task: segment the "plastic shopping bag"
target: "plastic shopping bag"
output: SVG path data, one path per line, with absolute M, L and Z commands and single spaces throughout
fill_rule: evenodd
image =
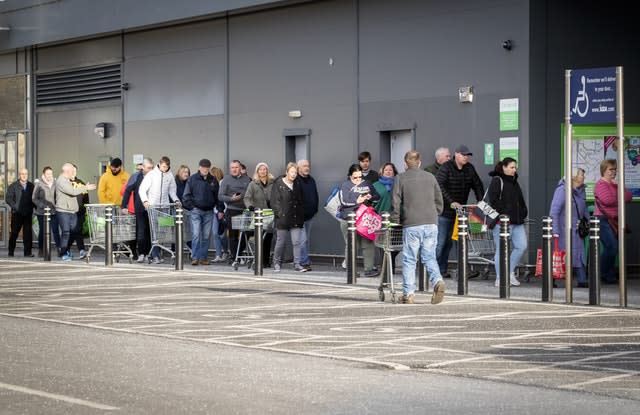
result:
M 542 258 L 543 254 L 542 253 L 542 248 L 538 248 L 536 254 L 535 272 L 535 276 L 538 277 L 542 276 L 543 272 L 542 271 Z
M 457 214 L 455 218 L 453 230 L 451 238 L 452 240 L 457 241 L 458 239 L 458 217 Z
M 378 215 L 372 207 L 363 205 L 362 205 L 356 210 L 356 219 L 355 224 L 357 233 L 363 237 L 373 241 L 375 238 L 375 232 L 381 228 L 382 224 L 382 217 Z
M 558 246 L 558 238 L 554 238 L 554 248 L 552 258 L 552 271 L 553 279 L 564 279 L 566 274 L 566 270 L 565 259 L 566 253 L 564 250 L 560 250 Z

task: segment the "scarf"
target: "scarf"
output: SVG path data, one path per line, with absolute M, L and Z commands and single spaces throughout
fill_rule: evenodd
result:
M 379 178 L 379 182 L 381 182 L 385 187 L 387 191 L 387 192 L 391 192 L 392 189 L 394 184 L 395 178 L 396 177 L 392 177 L 380 176 Z

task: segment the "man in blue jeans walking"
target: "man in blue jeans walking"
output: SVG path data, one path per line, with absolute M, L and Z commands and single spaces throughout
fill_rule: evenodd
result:
M 212 226 L 214 211 L 216 207 L 220 210 L 224 209 L 224 205 L 219 202 L 218 198 L 219 184 L 216 178 L 210 174 L 211 162 L 207 159 L 202 159 L 199 163 L 198 171 L 189 178 L 186 184 L 182 202 L 186 209 L 190 210 L 190 216 L 192 236 L 192 258 L 191 265 L 209 265 L 208 254 L 209 242 Z
M 414 294 L 416 286 L 416 262 L 419 255 L 428 272 L 430 284 L 433 288 L 431 303 L 437 304 L 443 301 L 445 290 L 445 284 L 442 278 L 436 258 L 436 246 L 438 238 L 438 215 L 442 213 L 443 207 L 443 200 L 439 185 L 434 176 L 430 173 L 421 169 L 420 153 L 416 151 L 408 151 L 404 157 L 406 171 L 397 177 L 392 192 L 392 207 L 391 220 L 395 223 L 401 223 L 403 227 L 403 295 L 400 303 L 407 304 L 415 304 Z

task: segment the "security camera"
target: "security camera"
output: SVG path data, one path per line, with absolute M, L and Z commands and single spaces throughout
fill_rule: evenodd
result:
M 129 90 L 129 83 L 122 83 L 121 85 L 121 89 L 127 91 Z
M 510 40 L 506 40 L 502 43 L 502 47 L 506 50 L 508 51 L 512 49 L 512 41 Z

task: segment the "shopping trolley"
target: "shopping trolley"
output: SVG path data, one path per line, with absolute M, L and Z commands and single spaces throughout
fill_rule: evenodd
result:
M 468 264 L 472 266 L 475 265 L 482 267 L 481 274 L 483 279 L 488 279 L 490 273 L 494 264 L 495 249 L 495 243 L 493 237 L 493 233 L 485 217 L 482 217 L 474 212 L 476 205 L 463 205 L 457 211 L 458 215 L 462 215 L 468 218 Z
M 385 301 L 384 287 L 386 286 L 388 281 L 392 303 L 396 303 L 397 297 L 394 285 L 392 258 L 392 252 L 403 250 L 403 232 L 401 226 L 388 227 L 384 227 L 377 231 L 376 230 L 375 246 L 382 248 L 384 252 L 380 282 L 378 289 L 380 301 Z
M 170 255 L 172 264 L 175 262 L 175 252 L 184 248 L 175 246 L 175 218 L 176 204 L 169 204 L 167 205 L 158 205 L 156 206 L 150 205 L 147 210 L 149 219 L 151 239 L 151 249 L 148 256 L 148 261 L 151 262 L 151 253 L 154 248 L 159 248 L 161 252 L 165 252 Z M 183 230 L 190 229 L 190 224 L 188 220 L 188 214 L 186 210 L 183 210 Z
M 94 247 L 99 247 L 106 251 L 105 230 L 105 225 L 106 221 L 105 216 L 107 207 L 112 207 L 112 236 L 113 248 L 112 253 L 116 262 L 119 262 L 120 256 L 126 256 L 131 264 L 133 260 L 133 254 L 127 243 L 128 242 L 136 239 L 136 227 L 135 216 L 126 213 L 122 214 L 118 206 L 107 204 L 85 204 L 86 212 L 89 228 L 90 245 L 86 257 L 86 262 L 89 262 Z
M 255 229 L 255 215 L 253 211 L 246 210 L 241 214 L 232 217 L 232 229 L 240 232 L 239 240 L 236 251 L 235 258 L 232 265 L 236 271 L 241 263 L 246 263 L 248 268 L 253 268 L 255 260 L 253 241 L 253 233 Z M 263 233 L 273 231 L 274 219 L 274 215 L 272 209 L 262 209 L 263 221 Z M 239 252 L 243 240 L 245 243 L 245 251 Z

